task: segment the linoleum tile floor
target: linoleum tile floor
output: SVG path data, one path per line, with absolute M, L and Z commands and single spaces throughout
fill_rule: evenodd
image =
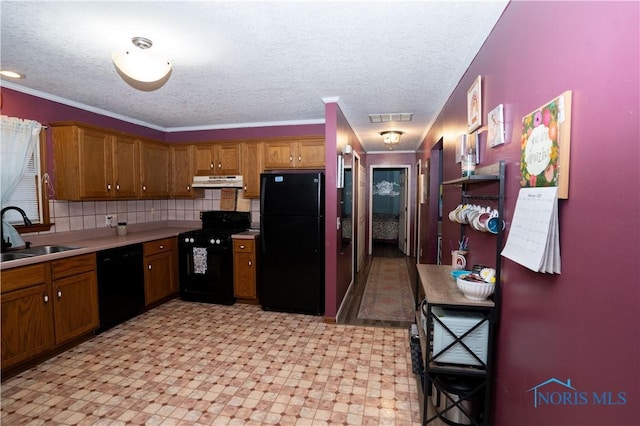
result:
M 96 336 L 65 352 L 3 382 L 1 386 L 1 421 L 3 425 L 122 425 L 135 424 L 158 425 L 254 425 L 271 424 L 294 425 L 419 425 L 420 421 L 417 385 L 412 371 L 407 329 L 327 324 L 321 317 L 263 311 L 259 306 L 238 304 L 227 306 L 184 302 L 176 299 Z

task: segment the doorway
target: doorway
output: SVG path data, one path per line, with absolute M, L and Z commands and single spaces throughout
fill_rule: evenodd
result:
M 371 185 L 369 195 L 369 255 L 374 255 L 374 247 L 384 247 L 388 249 L 392 246 L 401 253 L 406 256 L 410 255 L 411 243 L 411 213 L 408 208 L 409 200 L 409 188 L 411 165 L 401 165 L 381 166 L 370 166 L 370 179 Z

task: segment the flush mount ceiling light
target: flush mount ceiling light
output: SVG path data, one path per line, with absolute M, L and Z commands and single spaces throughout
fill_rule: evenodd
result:
M 0 73 L 2 76 L 15 79 L 23 79 L 25 78 L 24 74 L 21 74 L 17 72 L 9 70 L 1 70 Z
M 171 72 L 172 64 L 168 59 L 155 55 L 148 50 L 153 44 L 151 40 L 143 37 L 133 37 L 132 42 L 136 48 L 124 51 L 114 52 L 112 55 L 113 62 L 120 76 L 131 86 L 139 90 L 149 91 L 156 90 L 163 86 L 169 79 Z
M 379 134 L 383 137 L 383 142 L 388 145 L 390 149 L 395 145 L 399 143 L 401 135 L 404 133 L 400 131 L 390 130 L 392 131 L 384 131 Z

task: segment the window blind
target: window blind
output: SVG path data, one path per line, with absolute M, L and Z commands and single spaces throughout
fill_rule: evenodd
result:
M 41 189 L 39 172 L 40 168 L 39 149 L 36 147 L 33 154 L 29 160 L 26 170 L 17 187 L 5 206 L 16 206 L 22 208 L 25 212 L 27 216 L 34 224 L 41 223 L 42 211 L 39 201 L 41 198 Z M 3 218 L 10 223 L 20 225 L 24 223 L 21 215 L 16 210 L 9 210 L 4 214 Z

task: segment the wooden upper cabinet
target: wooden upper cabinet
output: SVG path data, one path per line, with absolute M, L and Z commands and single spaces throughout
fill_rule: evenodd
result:
M 260 175 L 263 170 L 263 147 L 261 142 L 247 142 L 242 145 L 243 194 L 244 198 L 260 198 Z
M 66 123 L 52 124 L 55 186 L 57 200 L 92 200 L 119 198 L 137 198 L 138 190 L 139 141 L 134 138 L 109 132 L 95 127 Z
M 141 198 L 161 198 L 169 196 L 170 145 L 149 141 L 142 141 L 141 146 L 140 192 Z
M 223 142 L 219 143 L 195 144 L 195 161 L 196 167 L 195 174 L 207 176 L 210 175 L 237 175 L 241 174 L 241 159 L 240 154 L 241 144 L 236 142 Z
M 279 169 L 298 168 L 313 169 L 325 167 L 324 150 L 324 139 L 320 138 L 312 138 L 301 140 L 291 140 L 269 141 L 265 142 L 264 149 L 264 169 Z
M 119 198 L 134 198 L 138 195 L 139 181 L 138 173 L 140 161 L 140 157 L 139 140 L 125 136 L 117 135 L 113 137 L 113 179 L 115 187 L 115 196 Z
M 200 188 L 192 188 L 192 184 L 195 171 L 195 149 L 194 145 L 188 144 L 170 145 L 170 196 L 173 198 L 195 198 L 204 196 L 204 191 Z

